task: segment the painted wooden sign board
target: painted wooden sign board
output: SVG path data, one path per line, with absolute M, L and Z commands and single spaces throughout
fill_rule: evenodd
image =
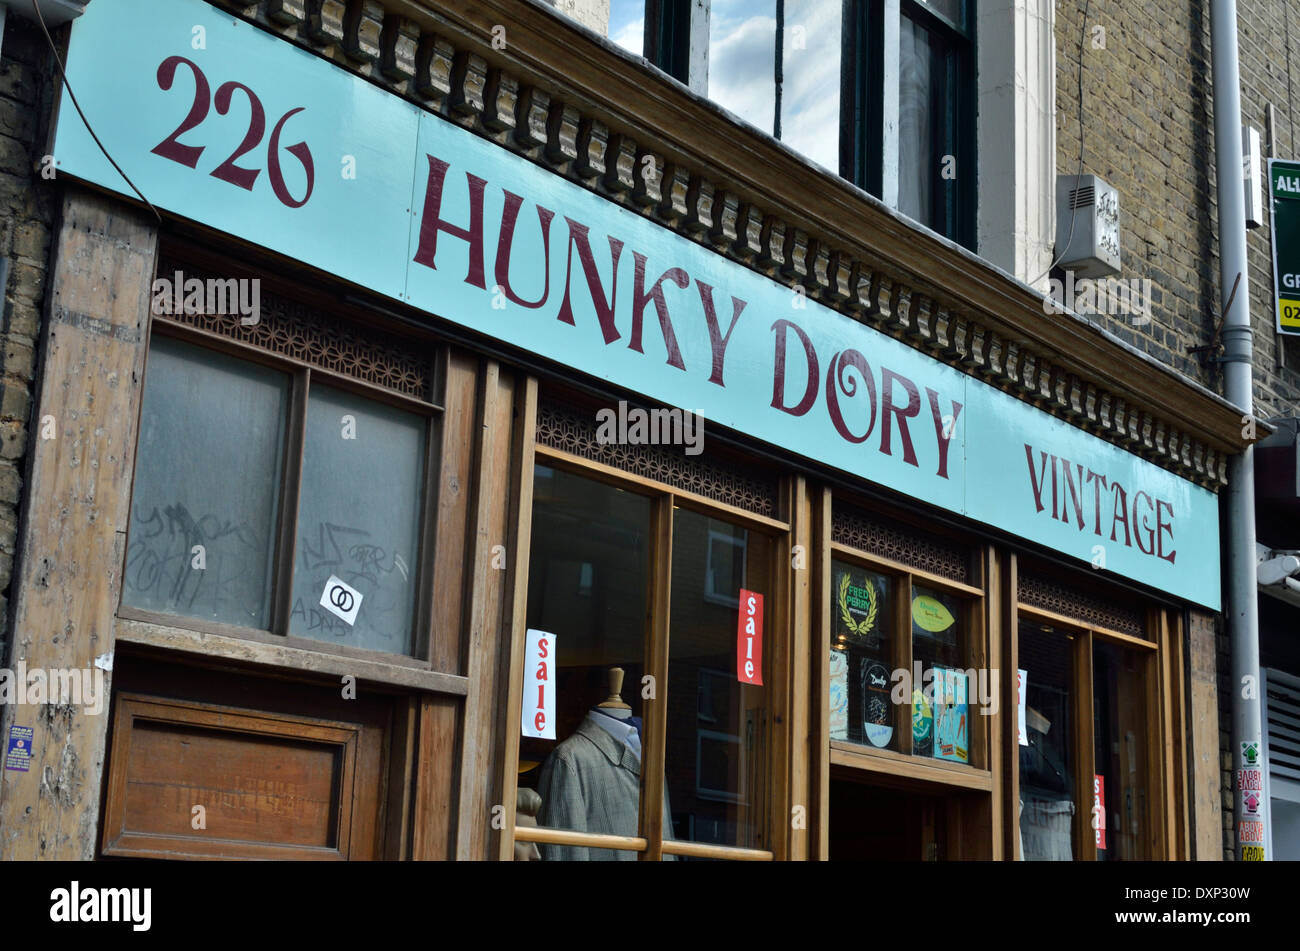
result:
M 106 148 L 155 206 L 282 254 L 433 315 L 666 404 L 700 412 L 709 424 L 727 427 L 1212 609 L 1220 607 L 1218 516 L 1215 494 L 968 376 L 474 135 L 201 0 L 97 0 L 73 26 L 67 68 L 70 82 Z M 58 171 L 129 196 L 132 192 L 99 151 L 69 103 L 59 110 L 55 154 Z

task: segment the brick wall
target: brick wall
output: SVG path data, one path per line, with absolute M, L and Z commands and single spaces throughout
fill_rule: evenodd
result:
M 1092 0 L 1085 23 L 1085 0 L 1067 0 L 1057 6 L 1057 173 L 1076 174 L 1079 161 L 1080 127 L 1078 106 L 1080 41 L 1083 37 L 1083 64 L 1085 172 L 1099 175 L 1120 191 L 1122 278 L 1149 278 L 1153 284 L 1152 321 L 1144 326 L 1123 317 L 1096 317 L 1110 332 L 1222 394 L 1222 373 L 1208 355 L 1188 354 L 1188 347 L 1217 345 L 1217 316 L 1220 312 L 1209 0 Z M 1239 43 L 1242 83 L 1242 119 L 1267 135 L 1267 106 L 1274 105 L 1273 146 L 1276 157 L 1300 158 L 1300 127 L 1292 97 L 1300 94 L 1300 13 L 1291 0 L 1239 0 Z M 1250 296 L 1255 338 L 1255 413 L 1262 418 L 1300 415 L 1300 338 L 1281 342 L 1275 333 L 1270 235 L 1267 223 L 1248 234 Z M 1224 855 L 1233 856 L 1228 639 L 1221 623 L 1217 637 Z
M 1152 281 L 1152 319 L 1146 324 L 1121 316 L 1093 318 L 1119 337 L 1209 387 L 1218 382 L 1212 365 L 1188 354 L 1187 349 L 1210 340 L 1212 303 L 1217 297 L 1217 261 L 1213 224 L 1203 212 L 1213 204 L 1212 134 L 1208 105 L 1210 94 L 1207 4 L 1198 0 L 1092 0 L 1085 25 L 1083 0 L 1067 0 L 1057 5 L 1057 174 L 1077 174 L 1080 154 L 1079 61 L 1082 38 L 1084 173 L 1096 174 L 1118 190 L 1120 200 L 1121 278 L 1144 278 Z
M 8 264 L 0 332 L 3 355 L 0 364 L 0 660 L 9 658 L 9 591 L 13 565 L 18 513 L 30 419 L 38 333 L 44 310 L 45 279 L 56 203 L 51 182 L 41 181 L 40 168 L 54 88 L 48 46 L 38 27 L 11 14 L 6 19 L 0 51 L 0 209 L 0 255 Z

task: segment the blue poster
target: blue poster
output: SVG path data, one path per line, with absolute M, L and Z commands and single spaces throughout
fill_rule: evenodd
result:
M 11 724 L 9 734 L 5 762 L 5 770 L 28 771 L 32 756 L 32 743 L 34 736 L 34 728 Z
M 934 700 L 933 709 L 934 731 L 933 754 L 934 758 L 963 763 L 969 763 L 970 729 L 967 676 L 964 671 L 940 667 L 933 667 Z

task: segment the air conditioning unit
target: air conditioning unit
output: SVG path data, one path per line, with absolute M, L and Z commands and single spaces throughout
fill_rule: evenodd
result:
M 1076 276 L 1086 278 L 1099 278 L 1119 274 L 1121 262 L 1119 219 L 1119 198 L 1116 189 L 1094 175 L 1057 176 L 1056 197 L 1057 214 L 1056 251 L 1060 267 L 1075 272 Z

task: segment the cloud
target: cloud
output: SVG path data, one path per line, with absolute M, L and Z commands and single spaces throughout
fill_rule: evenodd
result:
M 842 9 L 840 0 L 787 0 L 783 49 L 782 140 L 829 170 L 839 172 L 840 84 Z M 769 134 L 774 130 L 775 90 L 775 4 L 764 5 L 773 13 L 752 14 L 754 4 L 738 0 L 716 0 L 711 11 L 709 98 Z
M 609 38 L 619 46 L 637 55 L 644 55 L 644 0 L 613 0 L 610 7 Z
M 782 108 L 782 140 L 828 170 L 838 173 L 841 87 L 842 7 L 839 0 L 787 0 L 785 22 L 783 103 Z
M 774 75 L 776 23 L 774 15 L 745 15 L 740 0 L 726 0 L 712 6 L 710 34 L 709 98 L 769 134 L 773 131 L 775 94 Z

